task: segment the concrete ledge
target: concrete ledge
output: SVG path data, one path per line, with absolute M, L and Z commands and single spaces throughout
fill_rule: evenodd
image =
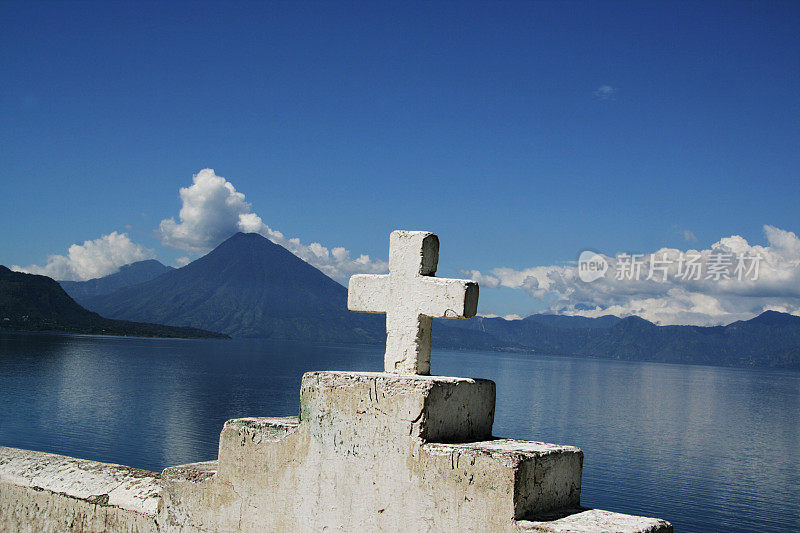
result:
M 498 480 L 507 478 L 509 497 L 513 502 L 513 515 L 516 520 L 537 513 L 579 506 L 580 500 L 583 452 L 577 447 L 510 439 L 495 439 L 486 441 L 457 444 L 427 443 L 421 446 L 422 453 L 432 456 L 449 456 L 452 469 L 462 470 L 471 483 L 479 483 L 482 476 L 489 472 L 495 473 L 489 480 L 490 490 L 496 490 L 500 485 Z
M 372 437 L 371 442 L 390 442 L 395 437 L 416 438 L 433 442 L 462 442 L 490 438 L 495 408 L 495 384 L 491 380 L 450 377 L 361 372 L 308 372 L 302 378 L 300 418 L 302 424 L 308 423 L 317 428 L 311 434 L 326 433 L 333 421 L 347 421 L 348 426 L 356 433 L 368 426 Z
M 157 531 L 156 517 L 161 488 L 159 474 L 119 465 L 96 462 L 47 453 L 0 447 L 0 531 L 32 531 L 43 532 L 72 530 L 85 531 Z
M 166 468 L 161 475 L 162 479 L 162 483 L 201 483 L 216 475 L 218 468 L 218 460 L 204 462 L 194 463 Z
M 158 519 L 161 532 L 218 531 L 241 531 L 237 520 L 225 522 L 225 518 L 232 516 L 238 517 L 241 502 L 237 495 L 231 491 L 229 486 L 218 482 L 218 461 L 209 461 L 170 467 L 162 472 L 163 491 L 162 496 L 163 501 Z
M 520 532 L 567 533 L 590 533 L 603 532 L 626 533 L 673 533 L 673 526 L 668 522 L 660 519 L 629 515 L 595 509 L 575 508 L 539 516 L 529 520 L 518 520 L 517 525 Z
M 258 434 L 262 438 L 272 441 L 277 441 L 298 428 L 299 424 L 299 420 L 297 416 L 289 416 L 287 417 L 251 417 L 231 419 L 225 422 L 223 429 L 229 429 L 237 431 L 244 430 L 251 431 Z
M 263 442 L 277 442 L 296 431 L 299 427 L 299 417 L 248 417 L 246 418 L 233 419 L 226 421 L 220 436 L 219 457 L 225 456 L 225 449 L 234 448 L 251 444 L 257 445 Z

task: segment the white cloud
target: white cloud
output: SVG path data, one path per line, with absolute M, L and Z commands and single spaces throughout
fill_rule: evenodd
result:
M 517 314 L 510 314 L 502 316 L 496 314 L 488 313 L 486 314 L 479 314 L 479 316 L 486 318 L 502 318 L 509 321 L 516 320 L 521 320 L 525 317 Z
M 176 266 L 180 268 L 181 267 L 185 266 L 191 262 L 191 258 L 186 256 L 183 256 L 175 258 L 174 262 Z
M 693 232 L 690 230 L 686 229 L 680 232 L 680 233 L 687 242 L 697 242 L 697 238 Z
M 461 274 L 468 277 L 474 281 L 478 282 L 480 286 L 490 288 L 497 288 L 501 286 L 501 282 L 500 278 L 492 275 L 484 274 L 477 270 L 472 270 L 466 271 L 462 270 Z M 493 317 L 497 317 L 499 315 L 493 315 Z
M 618 91 L 618 89 L 609 85 L 603 85 L 599 87 L 593 92 L 596 98 L 603 100 L 607 100 L 612 98 Z
M 108 275 L 117 272 L 121 266 L 137 261 L 153 258 L 154 252 L 132 242 L 126 233 L 113 232 L 94 240 L 86 241 L 81 245 L 75 243 L 69 247 L 67 255 L 50 255 L 45 266 L 31 265 L 24 267 L 13 265 L 10 269 L 22 272 L 45 275 L 58 280 L 82 281 Z
M 666 281 L 657 269 L 652 279 L 646 280 L 652 263 L 650 253 L 643 258 L 642 277 L 638 280 L 616 279 L 617 268 L 621 266 L 616 257 L 603 256 L 610 265 L 605 276 L 591 283 L 580 281 L 575 265 L 534 267 L 522 270 L 496 268 L 485 274 L 479 271 L 463 272 L 487 288 L 504 287 L 525 290 L 534 298 L 551 298 L 550 312 L 593 317 L 609 314 L 621 316 L 637 315 L 660 324 L 718 325 L 749 318 L 765 310 L 771 309 L 800 315 L 800 238 L 793 232 L 766 225 L 764 229 L 768 246 L 750 245 L 743 237 L 736 235 L 722 239 L 705 250 L 662 249 L 655 252 L 656 258 L 668 260 Z M 753 257 L 760 254 L 758 279 L 752 279 L 752 273 L 740 280 L 734 275 L 729 279 L 707 279 L 707 265 L 714 254 L 742 254 Z M 699 254 L 702 271 L 701 279 L 682 279 L 678 274 L 680 255 Z
M 517 270 L 502 267 L 493 269 L 490 274 L 484 274 L 477 270 L 467 271 L 461 271 L 462 274 L 477 282 L 482 286 L 489 288 L 505 287 L 524 290 L 536 298 L 542 298 L 550 292 L 558 290 L 558 275 L 563 267 L 551 266 L 544 266 L 540 267 L 534 267 L 522 270 Z
M 236 191 L 233 185 L 223 178 L 215 175 L 212 169 L 204 169 L 193 177 L 193 185 L 179 189 L 182 206 L 179 215 L 180 223 L 171 218 L 162 220 L 159 228 L 163 244 L 180 249 L 194 251 L 204 251 L 245 227 L 256 226 L 250 211 L 250 204 L 246 202 L 244 194 Z
M 349 251 L 341 247 L 330 249 L 315 242 L 305 245 L 296 238 L 286 238 L 284 234 L 267 226 L 259 215 L 252 211 L 252 207 L 243 193 L 237 191 L 231 182 L 222 177 L 216 175 L 213 169 L 203 169 L 193 177 L 193 184 L 180 190 L 182 205 L 177 223 L 174 218 L 161 220 L 159 231 L 163 244 L 186 251 L 206 252 L 236 232 L 257 233 L 284 247 L 333 278 L 343 279 L 354 273 L 384 273 L 389 268 L 386 262 L 372 259 L 366 254 L 352 260 Z

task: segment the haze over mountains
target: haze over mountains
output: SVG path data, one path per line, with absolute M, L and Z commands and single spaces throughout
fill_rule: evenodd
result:
M 77 303 L 84 304 L 88 298 L 100 295 L 109 294 L 123 288 L 145 282 L 174 269 L 155 260 L 151 259 L 135 262 L 121 267 L 119 271 L 104 277 L 92 279 L 87 281 L 58 281 L 62 287 Z
M 102 289 L 113 285 L 103 279 L 86 282 L 70 282 L 64 287 L 80 296 L 88 308 L 112 318 L 196 327 L 242 337 L 262 337 L 316 341 L 382 343 L 385 337 L 383 315 L 371 315 L 349 312 L 346 307 L 346 288 L 282 247 L 259 235 L 238 233 L 205 256 L 180 269 L 171 269 L 153 261 L 132 264 L 113 280 L 117 283 L 149 277 L 146 281 L 102 294 Z M 787 368 L 800 368 L 800 317 L 769 311 L 753 319 L 716 327 L 682 326 L 659 326 L 637 317 L 604 316 L 596 319 L 570 316 L 538 314 L 519 320 L 479 317 L 469 320 L 436 320 L 433 346 L 443 348 L 514 351 L 610 358 L 628 360 Z M 95 294 L 90 296 L 83 284 L 91 283 Z

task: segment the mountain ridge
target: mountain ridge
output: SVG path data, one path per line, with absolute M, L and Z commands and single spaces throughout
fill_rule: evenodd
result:
M 285 339 L 354 342 L 380 342 L 383 332 L 383 321 L 381 317 L 350 313 L 346 307 L 347 289 L 289 251 L 258 234 L 236 233 L 206 255 L 181 268 L 173 270 L 147 282 L 88 299 L 87 307 L 112 318 L 132 320 L 147 320 L 175 326 L 203 327 L 235 336 Z
M 56 281 L 45 276 L 15 272 L 0 264 L 0 329 L 15 331 L 43 331 L 67 333 L 98 334 L 132 336 L 181 337 L 206 337 L 223 338 L 227 336 L 195 328 L 175 328 L 157 324 L 115 320 L 105 318 L 94 312 L 87 310 L 72 299 Z
M 538 319 L 510 320 L 480 317 L 454 326 L 470 329 L 478 329 L 497 338 L 505 339 L 509 345 L 500 349 L 527 350 L 536 353 L 606 358 L 622 360 L 736 366 L 800 369 L 800 317 L 774 311 L 766 311 L 751 319 L 732 323 L 726 326 L 686 326 L 680 325 L 660 326 L 637 316 L 631 316 L 594 325 L 569 328 L 543 325 L 541 317 L 561 315 L 539 315 Z
M 202 327 L 234 336 L 336 342 L 383 343 L 385 338 L 385 316 L 348 312 L 346 288 L 282 247 L 259 235 L 237 233 L 208 254 L 184 267 L 167 272 L 147 282 L 88 299 L 87 307 L 113 318 L 163 323 L 176 326 Z M 684 326 L 659 326 L 639 317 L 618 317 L 611 315 L 594 318 L 560 315 L 534 314 L 518 321 L 478 316 L 469 320 L 435 320 L 433 342 L 436 348 L 508 351 L 645 361 L 800 369 L 800 318 L 775 312 L 766 312 L 750 320 L 716 327 Z
M 109 275 L 84 281 L 58 281 L 67 294 L 81 305 L 89 298 L 114 292 L 119 289 L 148 281 L 175 268 L 165 265 L 154 259 L 149 259 L 128 264 L 123 266 L 116 272 Z

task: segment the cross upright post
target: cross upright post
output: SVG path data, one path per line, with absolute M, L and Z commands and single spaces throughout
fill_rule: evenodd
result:
M 348 293 L 348 309 L 355 312 L 385 313 L 387 334 L 384 364 L 386 373 L 428 375 L 430 371 L 431 329 L 433 318 L 470 318 L 476 315 L 479 291 L 477 283 L 471 280 L 436 278 L 435 274 L 438 262 L 439 240 L 432 232 L 395 230 L 390 234 L 389 275 L 354 275 L 350 278 Z

